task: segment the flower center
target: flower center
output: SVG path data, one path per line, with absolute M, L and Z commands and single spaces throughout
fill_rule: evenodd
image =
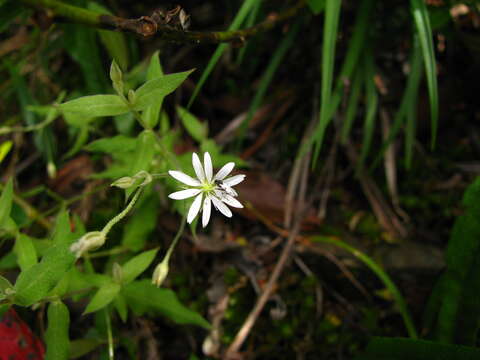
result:
M 213 192 L 216 188 L 216 184 L 213 182 L 211 182 L 211 183 L 206 181 L 202 183 L 201 188 L 204 192 Z

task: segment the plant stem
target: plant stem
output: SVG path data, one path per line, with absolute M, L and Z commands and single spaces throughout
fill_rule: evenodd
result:
M 210 43 L 233 42 L 242 43 L 248 38 L 262 32 L 268 31 L 278 24 L 295 16 L 306 4 L 306 0 L 299 0 L 296 4 L 282 12 L 268 16 L 266 20 L 254 26 L 244 29 L 233 31 L 201 32 L 179 30 L 175 28 L 164 24 L 158 23 L 150 16 L 143 16 L 137 19 L 127 19 L 106 14 L 99 13 L 75 6 L 69 5 L 57 0 L 20 0 L 23 4 L 41 9 L 47 9 L 54 14 L 53 17 L 62 19 L 69 22 L 77 23 L 104 29 L 125 31 L 132 32 L 145 37 L 156 36 L 166 40 L 184 43 Z

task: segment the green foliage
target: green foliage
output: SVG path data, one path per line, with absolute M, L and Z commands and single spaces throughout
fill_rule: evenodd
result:
M 24 271 L 37 263 L 37 255 L 36 250 L 33 243 L 33 240 L 25 234 L 19 233 L 17 236 L 14 248 L 14 251 L 17 257 L 17 262 L 21 270 Z
M 197 313 L 188 309 L 179 302 L 174 292 L 168 289 L 159 288 L 151 284 L 149 280 L 142 280 L 132 282 L 124 287 L 122 291 L 127 300 L 129 305 L 138 316 L 147 313 L 161 314 L 180 324 L 194 324 L 209 329 L 210 324 Z
M 457 218 L 450 236 L 446 254 L 447 267 L 430 299 L 430 305 L 425 316 L 428 321 L 426 328 L 431 329 L 436 319 L 436 338 L 441 341 L 451 343 L 455 342 L 473 346 L 476 342 L 476 336 L 480 323 L 480 309 L 477 295 L 480 291 L 479 274 L 480 245 L 478 240 L 480 236 L 480 177 L 475 182 L 469 186 L 463 198 L 464 214 Z
M 136 90 L 136 99 L 133 105 L 133 110 L 144 110 L 157 102 L 159 98 L 162 98 L 174 91 L 194 70 L 161 76 L 148 81 Z
M 157 248 L 152 250 L 146 251 L 134 257 L 127 262 L 122 266 L 122 283 L 127 284 L 131 282 L 135 279 L 147 269 L 154 259 L 158 250 Z
M 13 193 L 13 180 L 11 177 L 4 188 L 0 197 L 0 228 L 3 228 L 9 219 L 12 205 Z
M 125 113 L 129 111 L 129 107 L 121 97 L 117 95 L 93 95 L 83 97 L 69 101 L 60 105 L 60 109 L 65 112 L 68 112 L 82 114 L 87 114 L 93 117 L 112 116 Z
M 84 314 L 95 312 L 103 308 L 113 301 L 121 289 L 121 285 L 117 283 L 112 281 L 102 285 L 92 298 L 85 310 Z
M 177 112 L 182 122 L 182 123 L 186 130 L 192 138 L 199 142 L 203 142 L 203 141 L 207 140 L 208 130 L 207 123 L 203 123 L 187 110 L 179 106 L 177 108 Z
M 70 316 L 68 308 L 65 304 L 60 301 L 55 301 L 50 303 L 47 311 L 48 323 L 47 330 L 45 334 L 46 348 L 47 349 L 45 357 L 46 360 L 65 360 L 69 358 L 69 349 L 70 345 L 69 334 Z
M 314 14 L 318 14 L 322 11 L 324 10 L 326 0 L 308 0 L 308 4 L 310 8 Z

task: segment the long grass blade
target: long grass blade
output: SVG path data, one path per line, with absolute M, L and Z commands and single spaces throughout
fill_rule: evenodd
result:
M 362 75 L 361 71 L 356 71 L 352 83 L 352 88 L 350 96 L 348 102 L 343 125 L 341 131 L 341 142 L 346 143 L 350 133 L 354 120 L 356 117 L 362 86 L 363 82 Z
M 301 19 L 296 21 L 288 33 L 282 40 L 280 44 L 275 51 L 270 61 L 260 82 L 258 89 L 250 106 L 247 116 L 243 122 L 241 129 L 241 133 L 239 137 L 239 141 L 242 141 L 249 123 L 255 112 L 261 104 L 267 90 L 279 66 L 288 50 L 292 45 L 295 38 L 300 28 Z
M 369 49 L 365 55 L 365 80 L 366 102 L 366 113 L 364 122 L 362 148 L 358 166 L 362 166 L 365 162 L 367 156 L 372 143 L 373 136 L 375 128 L 375 123 L 378 107 L 378 96 L 374 80 L 375 75 L 374 60 L 371 50 Z
M 408 76 L 406 88 L 404 93 L 398 110 L 394 118 L 392 127 L 390 131 L 389 135 L 382 145 L 370 169 L 375 168 L 380 162 L 386 149 L 388 148 L 399 132 L 406 118 L 410 121 L 416 122 L 416 110 L 418 99 L 418 94 L 420 83 L 423 73 L 423 58 L 418 38 L 416 35 L 414 39 L 410 62 L 410 72 Z M 415 128 L 411 124 L 407 124 L 406 133 L 406 154 L 413 153 L 413 144 Z M 408 169 L 410 163 L 407 160 L 406 164 Z M 407 158 L 412 155 L 406 155 Z
M 390 277 L 372 258 L 355 248 L 341 241 L 334 238 L 321 236 L 316 236 L 310 239 L 315 242 L 320 242 L 332 244 L 341 248 L 349 252 L 362 262 L 371 270 L 375 273 L 392 295 L 396 303 L 398 309 L 403 319 L 408 334 L 410 338 L 417 339 L 418 337 L 416 329 L 404 298 Z
M 229 44 L 220 44 L 216 49 L 214 53 L 209 61 L 198 82 L 188 102 L 187 109 L 191 106 L 213 69 L 225 50 Z M 229 28 L 227 29 L 230 31 L 237 30 L 244 21 L 247 16 L 258 0 L 245 0 L 242 5 Z
M 328 118 L 331 119 L 338 107 L 341 101 L 345 85 L 351 78 L 355 69 L 358 64 L 358 60 L 364 47 L 366 34 L 369 28 L 369 22 L 376 0 L 363 0 L 358 11 L 348 49 L 347 54 L 341 68 L 334 92 L 331 98 L 330 107 Z M 315 134 L 319 133 L 320 122 L 313 133 L 314 135 L 301 147 L 300 156 L 302 156 L 309 150 L 313 143 L 318 142 Z M 314 167 L 316 162 L 311 162 Z
M 326 0 L 324 25 L 321 72 L 322 79 L 321 84 L 321 90 L 320 113 L 319 123 L 314 134 L 315 144 L 313 156 L 313 165 L 315 164 L 322 144 L 326 128 L 330 120 L 330 112 L 332 87 L 334 70 L 335 50 L 341 6 L 341 0 Z
M 435 147 L 438 124 L 438 89 L 436 73 L 436 66 L 432 35 L 428 11 L 424 0 L 411 0 L 411 6 L 416 29 L 419 39 L 423 55 L 430 101 L 432 136 L 431 145 L 432 149 Z

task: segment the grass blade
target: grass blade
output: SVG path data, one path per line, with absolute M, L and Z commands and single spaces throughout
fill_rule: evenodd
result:
M 399 132 L 406 117 L 408 121 L 415 122 L 416 109 L 418 100 L 418 92 L 423 72 L 422 65 L 423 59 L 418 37 L 415 35 L 410 62 L 410 72 L 407 81 L 406 89 L 402 98 L 399 109 L 395 115 L 393 122 L 393 125 L 387 138 L 384 142 L 373 163 L 370 169 L 372 169 L 378 166 L 385 151 Z M 413 151 L 413 144 L 415 128 L 414 124 L 407 124 L 406 133 L 406 164 L 408 169 L 410 163 L 408 159 Z
M 313 157 L 313 165 L 315 165 L 322 144 L 325 131 L 328 124 L 331 118 L 330 113 L 330 109 L 335 57 L 335 46 L 337 37 L 339 20 L 342 1 L 340 0 L 327 0 L 325 7 L 324 31 L 323 38 L 322 61 L 321 74 L 322 72 L 321 90 L 320 113 L 319 123 L 314 133 L 315 145 Z
M 367 31 L 370 27 L 369 19 L 372 13 L 375 0 L 363 0 L 358 11 L 358 14 L 356 18 L 351 40 L 350 40 L 347 54 L 344 62 L 342 65 L 335 89 L 330 102 L 329 118 L 331 118 L 336 111 L 341 101 L 345 84 L 351 78 L 358 63 L 358 60 L 363 50 Z M 315 135 L 320 125 L 319 123 L 308 142 L 303 145 L 300 151 L 300 156 L 304 155 L 314 142 L 318 142 Z M 311 165 L 315 166 L 315 158 Z
M 430 100 L 432 131 L 432 136 L 431 147 L 434 148 L 436 141 L 436 137 L 438 125 L 438 89 L 436 73 L 436 66 L 432 35 L 428 11 L 425 2 L 422 0 L 411 0 L 411 5 L 413 16 L 423 55 Z
M 363 130 L 363 137 L 361 153 L 358 165 L 359 167 L 363 165 L 370 149 L 375 128 L 375 121 L 378 108 L 378 95 L 376 89 L 374 80 L 375 72 L 373 55 L 370 48 L 365 57 L 365 79 L 366 101 L 366 112 Z
M 341 142 L 346 143 L 350 133 L 354 120 L 356 116 L 361 92 L 362 79 L 362 75 L 361 71 L 357 71 L 354 76 L 352 83 L 352 88 L 347 107 L 346 111 L 343 125 L 341 131 Z
M 269 86 L 273 77 L 282 61 L 289 48 L 291 47 L 296 36 L 300 28 L 300 19 L 292 27 L 286 36 L 282 40 L 280 44 L 276 49 L 265 71 L 250 107 L 247 116 L 243 122 L 239 139 L 240 143 L 243 139 L 249 123 L 253 116 L 253 115 L 260 105 Z
M 331 237 L 320 236 L 316 236 L 310 239 L 315 242 L 332 244 L 341 248 L 347 251 L 353 255 L 375 273 L 392 295 L 401 314 L 407 331 L 410 338 L 417 339 L 418 337 L 413 321 L 409 312 L 404 298 L 390 277 L 373 259 L 357 249 L 341 241 Z
M 209 61 L 198 82 L 188 102 L 187 109 L 191 106 L 204 84 L 210 74 L 218 61 L 229 44 L 220 44 L 216 49 L 214 53 Z M 249 13 L 252 8 L 259 0 L 245 0 L 229 28 L 227 29 L 230 31 L 237 30 L 243 22 Z

